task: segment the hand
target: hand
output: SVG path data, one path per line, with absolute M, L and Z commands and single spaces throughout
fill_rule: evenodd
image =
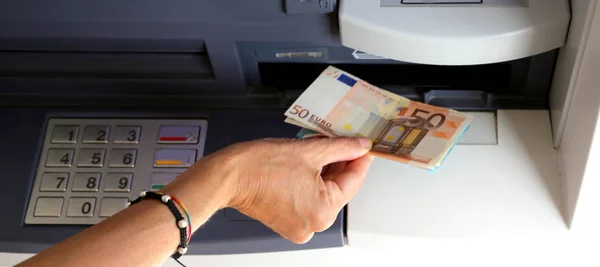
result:
M 161 191 L 178 197 L 188 208 L 193 218 L 193 230 L 197 229 L 216 211 L 225 207 L 232 207 L 249 216 L 260 221 L 284 237 L 296 243 L 304 243 L 309 241 L 315 232 L 323 231 L 330 227 L 339 212 L 362 187 L 373 157 L 366 154 L 372 146 L 371 141 L 365 138 L 315 138 L 303 140 L 283 139 L 266 139 L 236 144 L 205 157 Z
M 362 187 L 373 157 L 366 154 L 372 146 L 371 141 L 365 138 L 323 138 L 321 139 L 297 140 L 267 139 L 235 145 L 215 154 L 217 158 L 221 158 L 233 164 L 237 174 L 237 190 L 228 205 L 253 218 L 258 220 L 284 237 L 296 243 L 307 243 L 315 232 L 324 231 L 332 225 L 340 211 Z

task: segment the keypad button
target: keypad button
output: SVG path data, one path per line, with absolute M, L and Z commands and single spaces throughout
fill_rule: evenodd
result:
M 66 191 L 67 185 L 68 183 L 69 173 L 43 173 L 40 187 L 40 191 L 47 192 L 62 192 Z
M 73 178 L 73 184 L 72 191 L 81 192 L 94 192 L 98 191 L 99 186 L 101 178 L 101 173 L 76 173 Z
M 109 192 L 130 192 L 133 175 L 133 173 L 108 173 L 106 176 L 104 186 L 104 191 Z
M 87 148 L 85 149 L 81 149 L 79 155 L 77 166 L 80 167 L 102 167 L 104 164 L 104 159 L 106 151 L 105 149 L 91 149 Z
M 161 189 L 171 182 L 175 180 L 182 173 L 170 173 L 156 172 L 151 175 L 151 191 L 157 191 Z
M 196 149 L 157 149 L 155 152 L 154 163 L 154 167 L 189 167 L 195 162 L 196 156 Z
M 110 126 L 102 125 L 89 125 L 84 128 L 83 136 L 82 141 L 83 143 L 96 144 L 106 144 L 108 141 L 109 136 L 110 132 Z
M 34 214 L 35 217 L 60 217 L 63 203 L 63 198 L 57 197 L 38 197 L 36 203 Z
M 55 127 L 54 125 L 51 141 L 51 143 L 60 144 L 74 144 L 76 143 L 79 130 L 79 126 L 75 125 L 56 125 Z
M 135 165 L 137 154 L 137 150 L 135 149 L 115 149 L 111 150 L 109 162 L 109 167 L 118 167 L 133 168 Z
M 73 149 L 64 149 L 52 148 L 54 149 L 49 149 L 46 160 L 46 167 L 70 167 L 72 166 L 73 158 L 75 150 Z
M 158 143 L 184 144 L 194 144 L 198 143 L 199 137 L 199 126 L 191 125 L 162 125 L 159 130 Z
M 115 136 L 113 142 L 113 143 L 126 144 L 136 144 L 139 142 L 141 131 L 141 127 L 139 126 L 117 126 L 115 130 Z
M 96 198 L 84 198 L 74 197 L 69 200 L 67 211 L 67 217 L 92 217 L 94 213 L 95 204 L 96 202 Z
M 101 201 L 100 211 L 99 213 L 99 217 L 109 217 L 117 213 L 125 208 L 129 200 L 126 198 L 103 198 Z

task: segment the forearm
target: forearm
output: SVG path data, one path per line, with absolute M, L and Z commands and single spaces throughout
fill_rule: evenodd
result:
M 132 206 L 108 219 L 80 233 L 41 253 L 20 265 L 25 266 L 157 266 L 165 261 L 177 246 L 179 237 L 178 230 L 174 224 L 173 216 L 166 206 L 157 201 L 148 200 Z
M 156 200 L 147 199 L 120 212 L 98 224 L 72 237 L 24 262 L 20 266 L 158 266 L 164 263 L 179 245 L 180 237 L 173 215 L 167 206 Z M 209 173 L 201 166 L 195 166 L 163 190 L 165 194 L 176 196 L 188 209 L 192 217 L 194 231 L 207 221 L 214 212 L 226 205 L 231 191 L 228 188 L 227 173 Z

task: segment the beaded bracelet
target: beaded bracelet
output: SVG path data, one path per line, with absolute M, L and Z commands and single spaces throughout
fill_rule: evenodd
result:
M 158 200 L 165 204 L 170 210 L 173 214 L 176 220 L 176 223 L 180 232 L 180 244 L 175 253 L 171 257 L 176 260 L 180 258 L 181 256 L 187 252 L 187 247 L 190 240 L 188 236 L 191 236 L 191 222 L 186 221 L 175 205 L 173 199 L 177 199 L 169 195 L 155 192 L 146 191 L 142 191 L 138 198 L 128 203 L 128 206 L 139 203 L 144 199 L 149 198 Z M 183 208 L 189 221 L 190 218 L 188 210 L 183 206 L 179 200 L 175 201 Z
M 188 222 L 189 227 L 186 229 L 188 229 L 188 233 L 187 244 L 188 242 L 188 245 L 191 240 L 193 223 L 192 222 L 191 216 L 188 210 L 179 199 L 174 196 L 171 196 L 171 199 L 183 209 L 186 215 Z

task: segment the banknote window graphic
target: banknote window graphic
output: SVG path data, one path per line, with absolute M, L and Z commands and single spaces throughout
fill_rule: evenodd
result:
M 408 156 L 417 146 L 426 135 L 427 135 L 428 131 L 425 127 L 425 121 L 418 119 L 401 118 L 403 119 L 391 120 L 389 121 L 381 133 L 374 142 L 373 150 L 381 152 L 404 156 Z

